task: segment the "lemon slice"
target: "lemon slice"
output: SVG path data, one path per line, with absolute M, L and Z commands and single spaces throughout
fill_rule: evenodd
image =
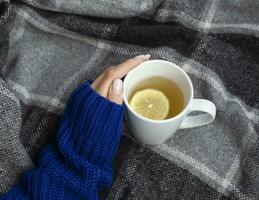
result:
M 137 92 L 133 95 L 130 102 L 130 106 L 139 114 L 144 117 L 151 119 L 158 120 L 162 120 L 166 118 L 169 112 L 169 101 L 168 99 L 163 92 L 160 91 L 155 89 L 145 89 Z

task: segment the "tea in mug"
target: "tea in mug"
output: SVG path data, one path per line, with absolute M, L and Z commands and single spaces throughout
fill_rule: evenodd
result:
M 151 77 L 137 84 L 132 90 L 129 95 L 129 102 L 132 109 L 143 117 L 155 120 L 162 120 L 171 118 L 177 115 L 183 110 L 184 106 L 184 97 L 182 92 L 178 85 L 173 82 L 173 81 L 163 77 L 155 76 L 156 77 Z

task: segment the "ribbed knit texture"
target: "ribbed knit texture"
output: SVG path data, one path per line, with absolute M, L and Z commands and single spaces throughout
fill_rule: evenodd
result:
M 66 109 L 61 119 L 57 137 L 56 143 L 48 145 L 41 153 L 37 167 L 27 172 L 23 177 L 21 182 L 5 195 L 0 197 L 1 200 L 6 199 L 33 199 L 38 200 L 42 199 L 46 200 L 57 199 L 86 199 L 93 200 L 98 199 L 98 191 L 102 188 L 108 186 L 112 183 L 112 160 L 120 138 L 124 107 L 108 100 L 96 93 L 90 86 L 89 80 L 79 87 L 72 93 Z

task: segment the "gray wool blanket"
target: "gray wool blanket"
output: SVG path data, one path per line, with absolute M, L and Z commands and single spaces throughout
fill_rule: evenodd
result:
M 163 144 L 155 146 L 142 145 L 134 139 L 125 124 L 122 137 L 114 163 L 114 181 L 112 187 L 100 193 L 102 199 L 116 200 L 169 199 L 235 199 L 254 200 L 259 199 L 259 26 L 259 4 L 258 0 L 133 0 L 12 0 L 0 0 L 0 193 L 7 192 L 19 179 L 25 171 L 37 165 L 38 154 L 44 146 L 55 139 L 59 118 L 66 106 L 66 102 L 72 91 L 87 79 L 94 79 L 108 66 L 117 64 L 128 58 L 141 54 L 151 53 L 153 59 L 164 59 L 175 63 L 188 73 L 194 85 L 194 97 L 205 98 L 214 102 L 217 107 L 217 115 L 214 122 L 206 126 L 178 131 L 175 135 Z

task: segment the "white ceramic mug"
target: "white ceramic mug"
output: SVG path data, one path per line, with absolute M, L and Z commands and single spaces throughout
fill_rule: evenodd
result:
M 124 102 L 127 108 L 126 111 L 126 118 L 127 124 L 130 130 L 139 141 L 143 143 L 153 145 L 162 143 L 172 136 L 178 129 L 195 127 L 205 125 L 210 123 L 214 120 L 216 112 L 216 107 L 214 103 L 208 100 L 202 99 L 193 99 L 193 86 L 191 81 L 189 77 L 184 70 L 183 70 L 177 65 L 167 61 L 161 60 L 151 60 L 142 63 L 137 67 L 130 71 L 127 75 L 124 80 Z M 158 76 L 167 78 L 171 80 L 178 85 L 183 93 L 185 102 L 184 105 L 184 109 L 177 115 L 171 118 L 163 120 L 154 120 L 145 118 L 140 115 L 133 110 L 130 106 L 128 100 L 128 96 L 133 88 L 139 83 L 146 79 L 154 76 Z M 187 116 L 190 112 L 199 111 L 204 113 L 193 116 Z

